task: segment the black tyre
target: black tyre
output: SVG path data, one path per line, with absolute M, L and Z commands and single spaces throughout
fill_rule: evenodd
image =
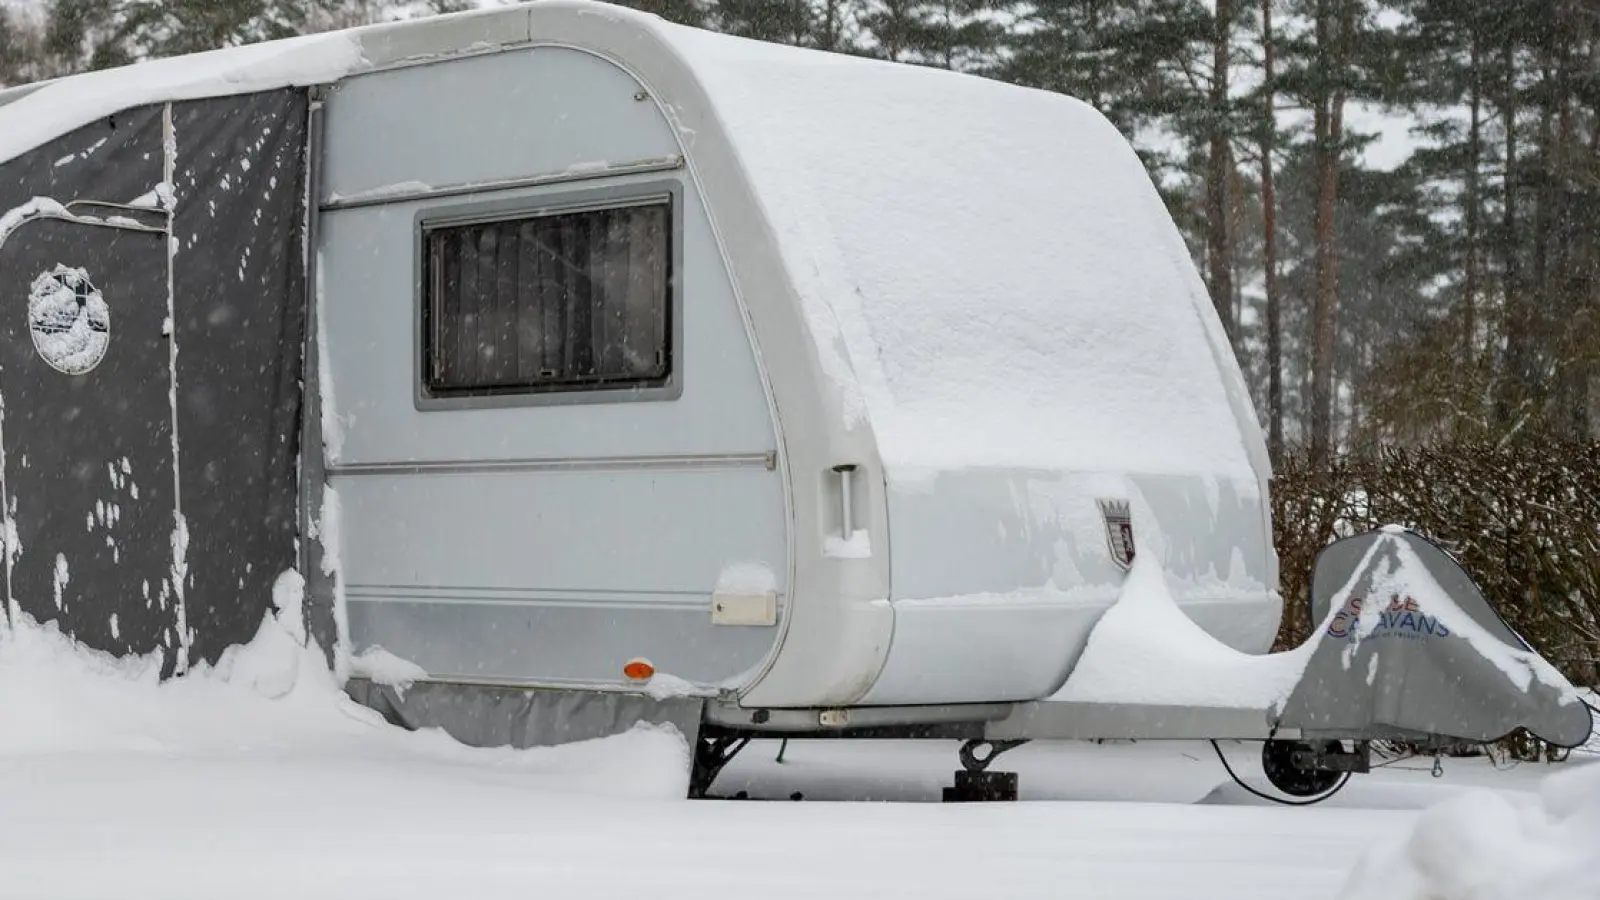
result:
M 1328 792 L 1338 785 L 1343 773 L 1311 767 L 1305 757 L 1339 752 L 1342 748 L 1337 741 L 1295 741 L 1269 740 L 1263 745 L 1262 756 L 1263 770 L 1270 783 L 1281 792 L 1296 797 L 1314 797 Z

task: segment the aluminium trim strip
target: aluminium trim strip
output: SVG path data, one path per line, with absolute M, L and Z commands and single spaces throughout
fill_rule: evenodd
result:
M 988 703 L 783 708 L 747 707 L 738 702 L 719 701 L 706 707 L 705 716 L 706 723 L 745 732 L 804 733 L 837 734 L 859 729 L 952 725 L 986 726 L 1012 715 L 1016 704 L 1008 701 Z M 839 717 L 841 724 L 823 726 L 820 719 L 822 712 L 844 713 Z
M 576 594 L 629 597 L 678 595 L 685 596 L 704 596 L 702 591 L 682 591 L 616 588 L 604 589 L 572 587 L 537 588 L 469 585 L 436 585 L 359 583 L 347 585 L 347 589 L 367 593 L 382 593 L 387 595 L 420 594 L 432 595 L 441 592 L 463 595 L 473 594 L 494 595 L 535 594 L 539 593 L 564 596 Z
M 164 219 L 168 218 L 168 211 L 162 207 L 138 206 L 131 204 L 98 201 L 83 199 L 77 199 L 64 204 L 64 208 L 70 213 L 74 213 L 74 207 L 87 207 L 101 209 L 108 209 L 140 215 L 147 215 L 158 216 Z
M 297 560 L 306 581 L 301 616 L 307 632 L 322 648 L 330 667 L 335 665 L 336 646 L 341 629 L 338 576 L 328 547 L 332 539 L 321 529 L 327 500 L 326 456 L 322 421 L 323 409 L 321 363 L 319 270 L 321 251 L 321 216 L 316 199 L 321 194 L 325 125 L 325 89 L 316 85 L 306 90 L 306 137 L 300 201 L 304 215 L 301 245 L 303 323 L 301 370 L 302 392 L 297 463 Z
M 675 155 L 625 163 L 588 166 L 566 171 L 484 182 L 455 184 L 401 191 L 360 193 L 345 197 L 335 194 L 322 201 L 319 208 L 324 212 L 397 204 L 424 200 L 492 193 L 518 189 L 581 182 L 620 176 L 666 172 L 680 170 L 686 165 L 682 155 Z
M 348 584 L 344 590 L 348 602 L 363 602 L 375 604 L 525 606 L 578 608 L 637 609 L 704 612 L 714 600 L 715 591 L 658 589 L 607 589 L 560 587 L 496 587 L 451 585 Z M 781 605 L 785 600 L 784 592 L 775 592 L 776 601 Z
M 511 676 L 478 676 L 462 674 L 431 674 L 427 676 L 411 680 L 410 685 L 431 685 L 521 691 L 538 691 L 649 695 L 647 683 L 599 682 L 590 680 L 546 678 L 522 679 Z M 721 695 L 721 688 L 689 684 L 667 699 L 711 700 Z M 369 676 L 352 676 L 349 681 L 373 682 Z
M 533 473 L 546 472 L 683 471 L 746 469 L 761 468 L 770 472 L 777 468 L 776 451 L 756 453 L 654 455 L 603 457 L 589 457 L 383 462 L 330 465 L 326 471 L 330 478 L 365 476 L 400 476 Z
M 186 673 L 189 667 L 193 635 L 188 621 L 187 594 L 189 532 L 182 501 L 182 472 L 178 386 L 179 336 L 176 313 L 175 268 L 179 248 L 176 236 L 177 141 L 173 104 L 169 100 L 162 109 L 163 180 L 174 192 L 165 206 L 166 232 L 166 295 L 168 336 L 170 435 L 171 448 L 174 524 L 172 539 L 172 566 L 169 578 L 173 593 L 173 623 L 177 653 L 174 672 L 180 675 Z
M 562 598 L 532 596 L 492 597 L 475 597 L 451 596 L 446 594 L 401 596 L 370 593 L 346 587 L 346 604 L 364 604 L 376 606 L 504 607 L 574 609 L 592 609 L 673 612 L 686 612 L 704 615 L 710 610 L 712 601 L 709 592 L 696 600 L 675 599 L 667 600 L 638 600 L 566 597 Z

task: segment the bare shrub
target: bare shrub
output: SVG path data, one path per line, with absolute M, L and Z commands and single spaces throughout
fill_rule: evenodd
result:
M 1308 591 L 1316 554 L 1334 538 L 1391 524 L 1402 524 L 1438 542 L 1462 563 L 1503 618 L 1577 684 L 1600 685 L 1600 443 L 1529 441 L 1509 446 L 1447 444 L 1418 448 L 1386 448 L 1369 455 L 1339 457 L 1315 468 L 1303 452 L 1290 453 L 1278 468 L 1273 487 L 1275 542 L 1280 558 L 1286 612 L 1278 647 L 1299 645 L 1310 632 Z

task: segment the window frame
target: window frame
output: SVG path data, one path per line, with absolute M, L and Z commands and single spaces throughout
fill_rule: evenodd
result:
M 413 224 L 414 294 L 412 356 L 414 403 L 418 411 L 426 411 L 673 401 L 681 397 L 683 384 L 683 320 L 682 283 L 684 240 L 682 186 L 677 180 L 655 180 L 491 199 L 427 207 L 416 212 Z M 667 372 L 665 379 L 651 384 L 570 384 L 436 391 L 430 387 L 428 375 L 432 348 L 430 331 L 433 298 L 429 278 L 429 234 L 441 229 L 662 204 L 667 205 L 667 239 L 666 338 Z

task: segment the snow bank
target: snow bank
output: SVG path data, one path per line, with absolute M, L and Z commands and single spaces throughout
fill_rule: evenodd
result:
M 488 769 L 529 779 L 524 786 L 619 796 L 665 799 L 683 798 L 687 787 L 687 744 L 672 728 L 643 726 L 627 734 L 598 741 L 530 750 L 467 747 L 436 730 L 409 733 L 386 723 L 376 713 L 351 701 L 337 686 L 317 646 L 307 647 L 269 614 L 251 644 L 227 650 L 215 666 L 197 665 L 182 677 L 161 682 L 162 656 L 120 659 L 75 645 L 51 624 L 40 626 L 24 618 L 9 632 L 0 625 L 0 768 L 34 765 L 29 760 L 84 758 L 84 765 L 127 767 L 149 758 L 190 760 L 224 772 L 310 760 L 316 765 L 343 766 L 354 760 L 403 768 Z
M 378 646 L 373 646 L 350 658 L 350 675 L 369 679 L 376 684 L 393 687 L 402 692 L 416 681 L 425 678 L 428 673 L 420 665 L 400 657 Z
M 0 755 L 50 753 L 191 750 L 206 751 L 261 742 L 295 741 L 304 736 L 347 733 L 352 721 L 337 712 L 334 685 L 321 664 L 272 619 L 267 617 L 250 645 L 229 649 L 214 667 L 198 667 L 186 677 L 161 684 L 162 655 L 120 659 L 76 645 L 50 624 L 42 626 L 23 620 L 8 634 L 0 631 L 0 710 Z
M 1408 835 L 1399 838 L 1385 834 L 1368 835 L 1368 850 L 1339 897 L 1343 900 L 1590 900 L 1600 897 L 1600 763 L 1589 763 L 1547 777 L 1537 796 L 1478 791 L 1449 800 L 1425 812 Z
M 1268 710 L 1286 699 L 1301 677 L 1317 644 L 1314 640 L 1288 652 L 1256 656 L 1238 651 L 1215 639 L 1187 616 L 1174 600 L 1166 577 L 1153 553 L 1139 553 L 1117 601 L 1096 624 L 1083 653 L 1065 684 L 1050 700 L 1095 703 L 1118 703 Z

